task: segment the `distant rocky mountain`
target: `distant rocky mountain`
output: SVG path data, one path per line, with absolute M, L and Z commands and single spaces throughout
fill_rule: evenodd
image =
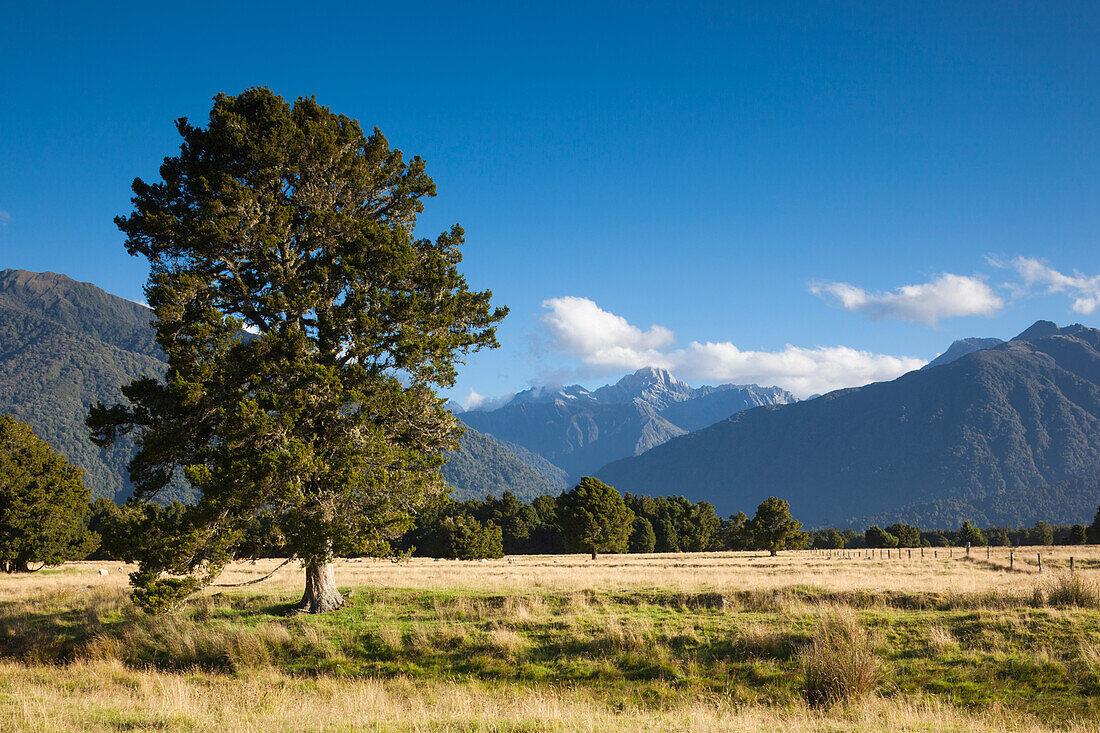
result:
M 127 438 L 106 452 L 91 443 L 84 421 L 90 404 L 100 401 L 110 405 L 122 399 L 120 386 L 141 375 L 160 376 L 165 370 L 163 355 L 155 343 L 149 308 L 107 293 L 92 284 L 78 282 L 60 274 L 5 270 L 0 271 L 0 411 L 30 424 L 39 435 L 85 471 L 85 481 L 94 496 L 124 501 L 133 493 L 126 467 L 133 454 L 133 445 Z M 540 494 L 558 494 L 568 482 L 563 471 L 522 447 L 510 445 L 469 429 L 443 471 L 457 498 L 482 498 L 509 490 L 525 500 Z M 171 488 L 162 499 L 188 501 L 194 498 L 189 488 L 182 484 Z
M 503 407 L 488 411 L 478 410 L 462 413 L 462 419 L 476 429 L 534 452 L 565 471 L 573 481 L 616 459 L 640 454 L 673 438 L 726 418 L 740 410 L 763 405 L 787 404 L 796 400 L 791 394 L 779 388 L 750 385 L 729 385 L 693 388 L 662 369 L 643 368 L 613 384 L 590 391 L 578 385 L 554 389 L 534 389 L 519 393 Z
M 913 371 L 892 381 L 832 392 L 811 401 L 742 411 L 715 425 L 671 440 L 644 453 L 603 466 L 595 475 L 623 491 L 653 495 L 678 494 L 712 502 L 720 512 L 750 511 L 771 494 L 789 500 L 794 514 L 810 526 L 856 523 L 872 515 L 950 526 L 967 511 L 1013 525 L 1052 519 L 1052 507 L 1071 501 L 1077 508 L 1100 505 L 1100 490 L 1081 478 L 1100 470 L 1100 331 L 1078 325 L 1062 328 L 1042 320 L 1009 342 L 971 352 L 936 368 Z M 1091 511 L 1075 521 L 1091 520 Z
M 976 351 L 993 348 L 1003 343 L 1003 339 L 995 338 L 968 338 L 954 341 L 947 350 L 921 368 L 926 369 L 947 364 Z

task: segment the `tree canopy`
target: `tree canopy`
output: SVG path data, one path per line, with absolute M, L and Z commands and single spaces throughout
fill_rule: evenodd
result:
M 30 427 L 8 415 L 0 415 L 0 566 L 9 571 L 28 571 L 32 563 L 52 565 L 73 559 L 82 559 L 95 549 L 99 538 L 86 528 L 91 510 L 89 503 L 90 493 L 83 482 L 81 470 L 70 463 L 47 443 L 36 436 Z
M 634 518 L 634 514 L 626 505 L 621 495 L 612 487 L 592 477 L 583 477 L 578 485 L 559 496 L 557 517 L 560 527 L 568 542 L 576 548 L 587 551 L 596 559 L 598 552 L 622 553 L 627 551 Z
M 754 517 L 749 524 L 749 535 L 752 541 L 752 549 L 768 550 L 772 556 L 776 555 L 778 550 L 800 548 L 805 544 L 806 536 L 801 530 L 802 523 L 792 518 L 788 502 L 776 497 L 770 497 L 760 504 Z
M 419 156 L 406 160 L 377 130 L 366 136 L 357 122 L 303 97 L 290 104 L 264 87 L 234 95 L 217 95 L 205 129 L 180 118 L 181 151 L 163 162 L 160 183 L 133 182 L 133 213 L 116 219 L 131 254 L 147 257 L 151 269 L 145 295 L 156 316 L 157 342 L 169 359 L 166 379 L 140 378 L 122 390 L 129 404 L 93 407 L 88 421 L 97 444 L 106 445 L 132 431 L 140 450 L 129 467 L 138 500 L 154 497 L 180 472 L 202 493 L 171 538 L 149 542 L 134 580 L 136 598 L 152 608 L 164 608 L 213 578 L 231 557 L 233 544 L 256 515 L 272 517 L 289 550 L 307 569 L 301 611 L 327 611 L 344 603 L 333 580 L 332 558 L 340 554 L 384 552 L 388 539 L 409 526 L 413 512 L 446 489 L 439 475 L 443 451 L 457 448 L 458 425 L 434 390 L 454 384 L 457 360 L 471 351 L 496 346 L 495 327 L 507 310 L 490 306 L 490 291 L 471 292 L 459 270 L 464 232 L 457 224 L 434 240 L 414 236 L 416 218 L 436 189 Z

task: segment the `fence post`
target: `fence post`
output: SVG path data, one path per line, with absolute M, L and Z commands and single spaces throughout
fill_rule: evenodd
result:
M 938 559 L 938 550 L 934 550 L 934 559 Z
M 969 557 L 970 555 L 971 543 L 967 541 L 966 548 L 966 556 Z
M 1037 553 L 1038 565 L 1038 572 L 1043 572 L 1041 553 Z
M 923 545 L 920 549 L 920 556 L 923 560 L 924 556 L 924 549 Z
M 1012 570 L 1014 566 L 1014 551 L 1010 551 L 1010 562 L 1009 566 L 1010 570 Z
M 908 552 L 908 558 L 906 559 L 911 559 L 912 557 L 912 553 L 910 548 L 907 552 Z

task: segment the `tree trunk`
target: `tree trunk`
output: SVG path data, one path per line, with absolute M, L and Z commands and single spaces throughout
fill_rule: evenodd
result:
M 773 556 L 777 556 L 777 550 L 775 549 L 770 549 L 770 556 L 775 557 Z
M 301 600 L 294 609 L 294 613 L 321 613 L 335 610 L 345 605 L 346 601 L 339 592 L 335 583 L 334 570 L 334 564 L 330 561 L 323 562 L 311 561 L 306 568 L 306 581 L 304 594 Z
M 597 557 L 597 551 L 595 547 L 593 546 L 591 550 L 591 559 L 596 561 Z
M 16 572 L 25 573 L 30 573 L 29 558 L 17 558 L 15 565 Z

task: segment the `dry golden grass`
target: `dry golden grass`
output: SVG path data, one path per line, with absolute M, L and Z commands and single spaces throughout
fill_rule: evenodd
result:
M 882 592 L 965 594 L 1012 591 L 1031 593 L 1036 580 L 1066 571 L 1071 555 L 1085 574 L 1100 567 L 1100 546 L 1014 548 L 1015 560 L 1013 572 L 1008 571 L 1010 549 L 993 548 L 987 561 L 985 548 L 973 548 L 969 559 L 962 548 L 925 549 L 924 559 L 916 549 L 911 557 L 894 549 L 891 559 L 854 550 L 830 555 L 825 552 L 789 551 L 772 558 L 766 553 L 741 552 L 631 555 L 605 555 L 593 562 L 584 555 L 520 556 L 484 562 L 414 558 L 398 564 L 384 559 L 338 560 L 335 572 L 340 587 L 377 587 L 519 592 L 544 590 L 576 590 L 578 607 L 590 602 L 584 590 L 612 591 L 651 588 L 689 592 L 711 591 L 726 594 L 805 586 L 836 592 Z M 63 589 L 81 592 L 97 589 L 126 587 L 132 567 L 110 562 L 81 562 L 32 574 L 0 577 L 0 601 Z M 276 568 L 281 560 L 233 563 L 219 578 L 217 583 L 239 583 L 260 578 Z M 297 591 L 304 585 L 302 569 L 291 562 L 254 589 Z M 207 595 L 233 590 L 211 586 L 203 592 Z M 1045 573 L 1038 574 L 1037 556 L 1041 552 Z M 97 575 L 100 567 L 110 573 L 105 577 Z
M 655 731 L 826 730 L 830 731 L 1047 730 L 1042 721 L 1000 704 L 962 711 L 943 699 L 888 692 L 819 712 L 800 702 L 765 705 L 736 696 L 690 691 L 659 704 L 625 700 L 584 685 L 433 676 L 292 676 L 276 663 L 273 650 L 286 649 L 339 667 L 371 640 L 397 657 L 453 650 L 453 655 L 484 654 L 504 668 L 539 644 L 539 635 L 560 625 L 598 660 L 648 656 L 655 667 L 699 678 L 692 658 L 666 659 L 671 648 L 696 648 L 723 628 L 730 653 L 759 661 L 764 674 L 797 653 L 799 633 L 790 624 L 820 618 L 838 603 L 861 609 L 865 619 L 912 606 L 867 606 L 866 599 L 934 594 L 943 608 L 967 608 L 968 621 L 954 620 L 958 638 L 935 617 L 925 632 L 914 631 L 913 648 L 961 659 L 1016 650 L 1030 632 L 1026 618 L 996 609 L 1029 606 L 1033 598 L 1062 600 L 1041 610 L 1047 619 L 1072 625 L 1091 603 L 1100 564 L 1100 547 L 1017 548 L 1014 571 L 1008 572 L 1008 550 L 953 550 L 871 559 L 864 553 L 785 552 L 774 558 L 762 553 L 604 556 L 593 562 L 583 555 L 519 557 L 488 562 L 363 560 L 337 562 L 337 583 L 352 590 L 356 605 L 396 620 L 381 625 L 368 616 L 360 638 L 336 625 L 263 617 L 252 628 L 225 622 L 225 612 L 249 593 L 288 601 L 301 593 L 302 569 L 291 563 L 262 583 L 245 589 L 209 588 L 189 604 L 188 615 L 147 621 L 126 602 L 127 571 L 116 563 L 75 563 L 29 575 L 0 576 L 0 603 L 9 604 L 0 634 L 12 649 L 37 634 L 24 663 L 0 662 L 0 731 L 233 730 L 348 730 L 623 731 L 645 726 Z M 63 623 L 94 628 L 100 618 L 134 616 L 115 636 L 95 637 L 72 664 L 57 666 L 50 626 L 30 627 L 34 616 L 69 613 Z M 1100 670 L 1100 636 L 1091 632 L 1072 642 L 1071 661 L 1044 658 L 1041 649 L 1020 657 L 1035 667 L 1077 665 L 1083 670 Z M 261 577 L 277 567 L 279 560 L 232 564 L 218 582 L 238 583 Z M 121 649 L 162 650 L 174 663 L 147 670 L 119 653 Z M 677 614 L 673 626 L 659 605 L 632 613 L 633 594 L 655 589 Z M 1096 720 L 1080 723 L 1059 718 L 1058 730 L 1087 730 Z M 401 603 L 431 595 L 414 618 Z M 231 660 L 232 675 L 211 671 L 214 658 Z M 1064 580 L 1070 555 L 1079 569 L 1072 581 Z M 710 614 L 710 629 L 698 625 L 696 609 Z M 1040 551 L 1047 571 L 1039 575 L 1034 558 Z M 982 625 L 983 614 L 997 623 Z
M 165 673 L 129 670 L 117 663 L 91 662 L 59 667 L 32 667 L 0 662 L 0 730 L 43 733 L 129 731 L 257 732 L 264 731 L 554 731 L 633 732 L 637 730 L 697 732 L 716 731 L 1010 731 L 1033 733 L 1053 730 L 1036 721 L 1023 721 L 997 710 L 975 714 L 932 701 L 875 699 L 821 713 L 802 706 L 787 708 L 736 705 L 727 700 L 699 698 L 665 709 L 639 708 L 609 702 L 577 689 L 546 686 L 535 689 L 510 685 L 395 679 L 340 680 L 294 678 L 268 671 L 237 677 L 192 673 Z M 1058 730 L 1084 731 L 1088 728 L 1070 726 Z

